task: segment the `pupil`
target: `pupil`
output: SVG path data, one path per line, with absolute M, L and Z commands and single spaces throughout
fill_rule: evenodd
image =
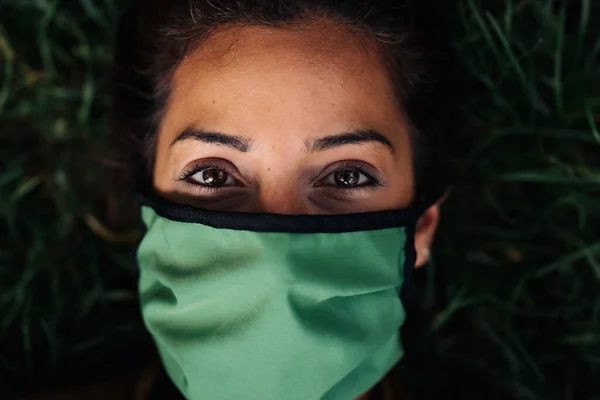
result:
M 214 169 L 207 169 L 202 172 L 202 177 L 205 184 L 213 186 L 222 185 L 227 181 L 227 174 L 225 171 Z
M 337 185 L 344 186 L 354 186 L 358 183 L 359 179 L 359 173 L 356 171 L 351 171 L 345 170 L 347 171 L 340 171 L 336 172 L 334 178 Z

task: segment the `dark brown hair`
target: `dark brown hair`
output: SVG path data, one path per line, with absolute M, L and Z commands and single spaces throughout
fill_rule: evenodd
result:
M 146 0 L 138 2 L 123 16 L 119 28 L 113 76 L 114 90 L 114 125 L 115 143 L 129 176 L 136 185 L 147 185 L 151 176 L 157 127 L 168 95 L 171 75 L 178 64 L 188 52 L 208 37 L 214 30 L 227 24 L 264 26 L 283 29 L 300 24 L 308 24 L 318 18 L 326 18 L 358 34 L 376 47 L 376 52 L 383 59 L 403 112 L 411 123 L 411 141 L 413 145 L 418 200 L 425 200 L 439 195 L 447 185 L 447 173 L 442 140 L 450 134 L 447 119 L 451 114 L 452 101 L 447 101 L 451 79 L 448 75 L 453 71 L 451 54 L 441 2 L 446 8 L 451 1 L 411 0 Z

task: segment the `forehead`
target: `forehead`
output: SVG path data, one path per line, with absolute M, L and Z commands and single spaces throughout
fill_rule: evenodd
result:
M 176 113 L 178 123 L 194 124 L 202 120 L 214 122 L 237 119 L 241 126 L 256 125 L 256 117 L 265 123 L 274 119 L 272 114 L 285 111 L 289 117 L 302 117 L 304 129 L 311 130 L 323 125 L 327 119 L 343 119 L 350 123 L 372 124 L 378 120 L 397 117 L 398 109 L 388 77 L 379 57 L 374 42 L 331 22 L 316 21 L 284 28 L 274 28 L 254 26 L 231 26 L 218 29 L 185 57 L 176 69 L 171 84 L 171 93 L 164 122 L 169 126 L 169 111 Z M 246 110 L 247 115 L 241 115 L 240 110 Z
M 327 20 L 316 20 L 311 22 L 299 23 L 285 27 L 273 28 L 261 26 L 240 26 L 234 25 L 221 27 L 211 33 L 206 40 L 186 57 L 178 69 L 178 75 L 184 74 L 195 68 L 199 62 L 208 68 L 229 70 L 249 68 L 260 66 L 265 67 L 292 65 L 298 68 L 305 68 L 320 76 L 327 72 L 345 75 L 355 75 L 359 73 L 380 71 L 379 60 L 374 41 Z

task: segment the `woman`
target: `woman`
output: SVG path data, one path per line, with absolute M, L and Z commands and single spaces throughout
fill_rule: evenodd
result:
M 446 183 L 438 148 L 443 126 L 439 76 L 446 66 L 441 62 L 439 22 L 421 1 L 418 9 L 407 1 L 217 0 L 156 0 L 139 2 L 124 18 L 120 28 L 115 75 L 116 134 L 123 140 L 139 195 L 146 232 L 138 250 L 142 315 L 156 343 L 168 375 L 180 392 L 188 399 L 338 399 L 401 398 L 381 381 L 404 355 L 398 331 L 404 321 L 412 268 L 426 263 L 439 216 L 439 202 Z

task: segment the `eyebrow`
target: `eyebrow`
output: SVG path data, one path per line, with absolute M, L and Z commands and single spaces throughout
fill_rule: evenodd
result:
M 389 148 L 393 152 L 394 148 L 391 142 L 383 135 L 376 131 L 368 129 L 359 129 L 354 131 L 323 137 L 310 142 L 305 142 L 307 150 L 311 152 L 324 151 L 334 148 L 346 145 L 369 143 L 379 143 Z
M 305 141 L 306 151 L 313 152 L 320 152 L 347 145 L 351 145 L 367 143 L 379 143 L 387 147 L 393 152 L 394 148 L 391 142 L 384 136 L 375 130 L 365 129 L 360 129 L 352 131 L 327 136 L 310 141 Z M 251 145 L 251 139 L 241 136 L 234 135 L 211 131 L 207 131 L 196 128 L 187 128 L 172 141 L 171 146 L 179 142 L 190 140 L 195 140 L 210 144 L 214 144 L 226 146 L 242 152 L 249 152 Z
M 245 137 L 227 134 L 211 131 L 206 131 L 195 128 L 187 128 L 175 138 L 171 144 L 171 146 L 175 145 L 176 143 L 188 140 L 197 140 L 205 143 L 221 145 L 232 148 L 241 152 L 248 152 L 250 148 L 251 140 Z

